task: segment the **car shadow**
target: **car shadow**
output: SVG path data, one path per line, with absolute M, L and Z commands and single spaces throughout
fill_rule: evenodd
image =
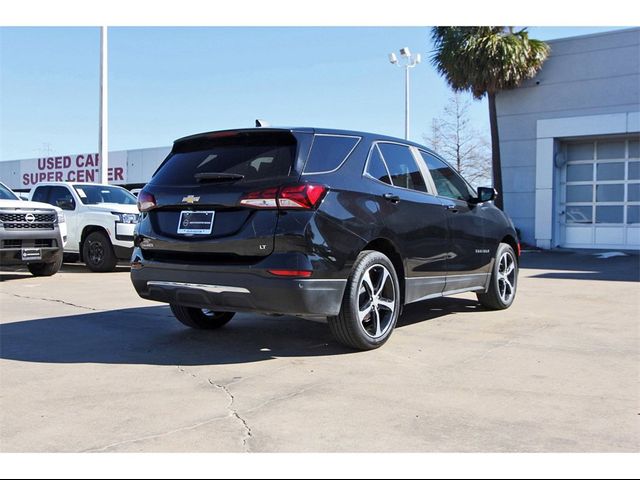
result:
M 326 324 L 289 317 L 274 317 L 240 314 L 223 328 L 215 331 L 193 331 L 179 324 L 166 306 L 153 306 L 13 322 L 0 325 L 0 358 L 7 360 L 60 364 L 81 363 L 167 365 L 181 365 L 185 366 L 252 363 L 283 357 L 308 357 L 349 354 L 355 352 L 336 343 Z M 433 300 L 410 305 L 399 320 L 398 329 L 449 314 L 473 311 L 477 303 L 466 299 L 450 298 Z
M 528 276 L 532 278 L 547 279 L 561 279 L 640 282 L 640 256 L 636 253 L 628 253 L 623 256 L 600 257 L 598 253 L 586 253 L 575 251 L 566 251 L 558 250 L 549 252 L 531 252 L 523 253 L 521 260 L 521 269 L 547 270 L 547 272 Z

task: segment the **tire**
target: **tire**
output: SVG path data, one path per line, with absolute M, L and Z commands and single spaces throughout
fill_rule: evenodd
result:
M 490 282 L 489 288 L 486 293 L 478 293 L 477 297 L 480 303 L 485 307 L 492 310 L 500 310 L 508 308 L 512 305 L 517 292 L 518 264 L 517 257 L 512 247 L 505 243 L 501 243 L 497 250 Z
M 83 260 L 91 271 L 98 272 L 113 272 L 117 264 L 117 259 L 113 250 L 112 244 L 106 234 L 100 231 L 95 231 L 87 236 L 82 245 Z
M 183 324 L 193 329 L 206 330 L 212 330 L 220 328 L 229 322 L 235 314 L 234 312 L 217 312 L 204 309 L 183 306 L 174 304 L 170 304 L 171 311 L 177 319 Z
M 401 308 L 401 298 L 399 284 L 395 269 L 388 257 L 377 251 L 368 250 L 360 253 L 354 265 L 346 286 L 344 295 L 338 316 L 328 318 L 329 327 L 338 342 L 348 347 L 359 350 L 371 350 L 382 346 L 390 337 L 397 322 Z
M 53 262 L 43 263 L 33 263 L 26 265 L 33 276 L 51 276 L 58 272 L 62 266 L 63 260 L 63 256 L 62 252 L 56 254 Z

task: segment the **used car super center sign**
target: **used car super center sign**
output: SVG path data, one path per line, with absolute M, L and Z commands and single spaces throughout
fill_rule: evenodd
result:
M 100 182 L 100 157 L 98 153 L 85 153 L 85 154 L 45 157 L 20 161 L 20 182 L 22 187 L 32 187 L 39 182 L 48 181 L 89 182 Z M 126 183 L 126 156 L 118 153 L 109 154 L 108 181 L 114 183 Z

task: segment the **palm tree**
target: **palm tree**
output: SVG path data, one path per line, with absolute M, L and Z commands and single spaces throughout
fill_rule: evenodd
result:
M 488 98 L 492 147 L 492 166 L 494 187 L 502 194 L 502 176 L 495 97 L 498 91 L 517 87 L 525 80 L 535 76 L 548 56 L 550 48 L 545 42 L 529 38 L 526 28 L 515 32 L 513 27 L 433 27 L 432 32 L 432 39 L 435 45 L 435 51 L 431 59 L 438 72 L 443 75 L 454 91 L 470 91 L 477 100 L 486 94 Z M 499 195 L 495 202 L 499 208 L 503 208 L 503 196 Z

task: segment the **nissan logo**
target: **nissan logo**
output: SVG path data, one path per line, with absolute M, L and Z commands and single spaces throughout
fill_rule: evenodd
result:
M 25 220 L 29 223 L 33 223 L 35 220 L 36 219 L 34 214 L 30 213 L 28 213 L 27 215 L 26 213 Z

